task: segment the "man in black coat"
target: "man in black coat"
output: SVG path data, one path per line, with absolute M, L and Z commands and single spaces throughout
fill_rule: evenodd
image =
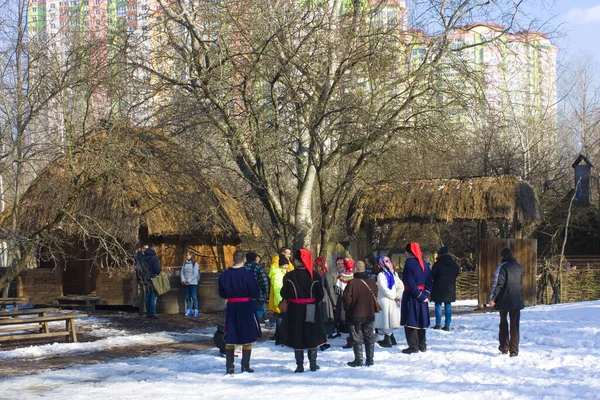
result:
M 156 253 L 156 246 L 153 244 L 149 244 L 147 249 L 144 252 L 143 263 L 145 272 L 144 277 L 146 289 L 146 310 L 148 318 L 158 318 L 156 303 L 158 295 L 152 284 L 152 279 L 158 276 L 161 272 L 160 262 Z
M 136 279 L 138 284 L 138 313 L 143 316 L 146 312 L 146 284 L 145 279 L 146 271 L 144 267 L 144 253 L 148 246 L 144 244 L 138 250 L 134 258 L 135 266 Z
M 510 353 L 511 357 L 517 356 L 519 351 L 519 334 L 520 310 L 524 308 L 521 290 L 524 271 L 523 267 L 516 261 L 510 249 L 505 248 L 501 250 L 501 262 L 498 266 L 494 278 L 494 282 L 490 296 L 490 305 L 500 312 L 499 339 L 499 350 L 504 354 Z M 509 334 L 509 326 L 507 322 L 507 314 L 510 318 L 510 337 Z
M 355 359 L 347 364 L 352 367 L 358 367 L 363 365 L 362 345 L 365 344 L 366 360 L 366 365 L 369 366 L 373 365 L 374 348 L 375 338 L 373 330 L 373 323 L 375 319 L 375 303 L 377 296 L 377 288 L 375 280 L 368 275 L 365 271 L 366 267 L 364 262 L 358 261 L 354 267 L 354 279 L 350 280 L 343 292 L 343 304 L 350 327 L 350 333 L 352 340 Z
M 431 299 L 435 304 L 435 309 L 436 323 L 433 329 L 441 329 L 449 331 L 451 322 L 452 312 L 451 303 L 456 301 L 456 280 L 459 273 L 459 268 L 453 257 L 449 252 L 448 247 L 442 246 L 438 253 L 438 257 L 432 268 L 432 273 L 433 285 L 431 295 Z M 442 303 L 444 303 L 445 324 L 443 328 L 441 325 L 442 311 Z

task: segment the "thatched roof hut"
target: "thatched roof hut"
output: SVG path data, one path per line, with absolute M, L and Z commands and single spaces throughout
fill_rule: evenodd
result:
M 368 187 L 357 194 L 351 205 L 348 218 L 349 229 L 353 232 L 357 232 L 363 223 L 372 222 L 404 221 L 436 221 L 450 222 L 457 220 L 499 220 L 516 221 L 525 225 L 541 221 L 542 217 L 541 207 L 533 189 L 528 183 L 515 176 L 501 176 L 458 179 L 439 179 L 406 181 L 393 184 L 381 184 Z
M 196 234 L 215 237 L 224 236 L 230 237 L 251 236 L 257 233 L 237 201 L 203 176 L 199 171 L 199 163 L 192 158 L 188 151 L 166 135 L 150 130 L 135 129 L 128 127 L 113 127 L 100 132 L 95 132 L 73 147 L 78 150 L 60 157 L 44 168 L 23 196 L 20 205 L 20 232 L 29 234 L 34 233 L 64 214 L 59 228 L 69 235 L 80 235 L 85 231 L 87 236 L 111 237 L 128 244 L 137 244 L 140 226 L 146 227 L 150 236 L 162 236 Z

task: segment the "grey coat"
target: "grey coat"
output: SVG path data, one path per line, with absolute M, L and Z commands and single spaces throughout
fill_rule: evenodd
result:
M 507 261 L 499 266 L 497 283 L 492 293 L 491 300 L 495 301 L 495 310 L 507 311 L 520 309 L 524 309 L 524 304 L 521 291 L 522 289 L 522 279 L 524 272 L 523 268 L 516 260 L 512 259 Z
M 335 318 L 335 314 L 334 307 L 338 298 L 335 294 L 331 278 L 328 273 L 324 273 L 321 277 L 321 280 L 323 288 L 324 296 L 322 304 L 323 304 L 323 323 L 330 323 L 334 322 Z

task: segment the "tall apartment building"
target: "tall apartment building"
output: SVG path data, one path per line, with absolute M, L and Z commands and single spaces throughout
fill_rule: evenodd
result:
M 515 33 L 506 33 L 506 27 L 490 23 L 481 23 L 460 27 L 449 35 L 450 50 L 442 65 L 442 80 L 454 87 L 450 90 L 460 90 L 464 93 L 473 94 L 476 101 L 469 112 L 457 112 L 454 116 L 456 122 L 468 129 L 479 130 L 484 129 L 486 124 L 494 123 L 515 140 L 522 134 L 526 124 L 541 126 L 541 121 L 548 127 L 554 127 L 556 123 L 556 69 L 557 49 L 544 33 L 533 31 L 523 31 Z M 408 68 L 414 68 L 424 62 L 432 45 L 431 41 L 423 32 L 417 31 L 411 35 L 411 55 Z M 556 146 L 556 138 L 549 134 L 542 142 L 546 145 Z M 530 142 L 541 141 L 531 137 Z

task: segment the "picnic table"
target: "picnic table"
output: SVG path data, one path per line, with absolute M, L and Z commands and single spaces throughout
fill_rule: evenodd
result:
M 89 311 L 95 311 L 96 307 L 96 304 L 102 300 L 100 297 L 90 296 L 63 296 L 54 298 L 54 303 L 62 308 L 81 308 L 85 309 Z
M 83 313 L 55 315 L 49 316 L 45 314 L 50 310 L 54 311 L 55 309 L 45 308 L 47 309 L 34 309 L 15 312 L 5 312 L 0 317 L 7 317 L 0 319 L 0 342 L 22 339 L 31 339 L 66 336 L 68 341 L 77 342 L 76 330 L 74 322 L 75 318 L 87 317 L 89 315 Z M 65 321 L 65 330 L 50 332 L 49 326 L 48 322 L 54 322 L 57 321 Z M 13 331 L 28 331 L 19 333 L 6 335 L 2 335 L 2 333 Z M 33 315 L 33 317 L 27 318 L 28 315 Z M 34 333 L 29 331 L 35 329 Z
M 29 301 L 27 297 L 14 297 L 12 298 L 0 298 L 0 309 L 1 311 L 3 307 L 5 308 L 9 305 L 13 305 L 14 309 L 18 311 L 18 305 L 23 304 L 27 304 Z

